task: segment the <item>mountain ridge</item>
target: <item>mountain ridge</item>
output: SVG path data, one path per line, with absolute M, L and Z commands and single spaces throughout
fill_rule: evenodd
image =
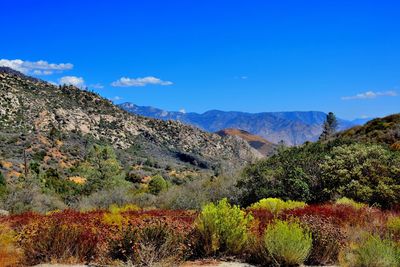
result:
M 268 112 L 252 113 L 236 111 L 223 111 L 214 109 L 202 113 L 188 112 L 188 113 L 172 111 L 167 111 L 149 106 L 139 106 L 129 102 L 126 102 L 118 105 L 122 108 L 132 113 L 165 120 L 175 120 L 198 127 L 209 132 L 217 132 L 224 129 L 233 128 L 246 131 L 252 134 L 260 136 L 273 143 L 277 144 L 282 140 L 288 145 L 299 145 L 307 141 L 317 141 L 322 131 L 322 125 L 326 117 L 326 113 L 318 111 L 302 111 L 280 112 Z M 339 130 L 345 130 L 358 124 L 351 121 L 339 119 Z

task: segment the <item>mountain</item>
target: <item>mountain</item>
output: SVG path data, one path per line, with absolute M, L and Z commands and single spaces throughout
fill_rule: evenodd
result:
M 144 162 L 154 162 L 150 166 L 158 172 L 174 169 L 188 169 L 199 171 L 234 170 L 255 159 L 261 157 L 259 153 L 240 138 L 230 136 L 222 137 L 176 121 L 165 121 L 140 116 L 129 113 L 116 106 L 110 101 L 92 92 L 79 89 L 73 86 L 57 86 L 25 75 L 3 66 L 0 70 L 0 169 L 9 176 L 20 176 L 26 162 L 36 162 L 45 168 L 55 168 L 65 173 L 84 158 L 88 146 L 95 144 L 109 145 L 113 147 L 127 170 L 134 169 L 136 165 L 142 166 Z
M 243 130 L 233 129 L 224 129 L 217 132 L 220 136 L 237 136 L 247 141 L 250 145 L 252 147 L 259 151 L 262 155 L 268 156 L 272 155 L 275 151 L 277 147 L 277 145 L 270 142 L 259 136 L 253 135 Z
M 143 107 L 130 103 L 122 103 L 120 107 L 131 113 L 164 120 L 173 120 L 196 126 L 209 132 L 216 132 L 227 128 L 231 128 L 243 130 L 252 134 L 260 136 L 273 143 L 277 143 L 282 140 L 288 145 L 298 145 L 308 141 L 316 141 L 322 132 L 322 125 L 326 118 L 326 113 L 316 111 L 302 112 L 266 112 L 260 113 L 228 112 L 216 110 L 212 110 L 201 114 L 195 113 L 187 113 L 166 111 L 152 107 Z M 339 123 L 339 130 L 347 129 L 357 124 L 346 120 L 338 119 Z

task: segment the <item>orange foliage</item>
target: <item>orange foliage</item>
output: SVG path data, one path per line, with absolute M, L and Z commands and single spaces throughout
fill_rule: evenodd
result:
M 86 178 L 77 176 L 72 176 L 74 177 L 70 177 L 67 179 L 77 184 L 85 184 L 86 182 Z
M 13 163 L 6 161 L 0 161 L 0 166 L 1 166 L 6 169 L 10 169 L 13 165 Z

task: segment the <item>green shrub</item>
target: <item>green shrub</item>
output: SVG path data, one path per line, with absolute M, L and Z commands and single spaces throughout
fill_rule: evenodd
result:
M 150 180 L 149 185 L 149 192 L 155 195 L 159 194 L 162 191 L 168 188 L 168 182 L 160 175 L 156 175 Z
M 368 206 L 368 205 L 363 203 L 357 202 L 351 199 L 346 197 L 342 197 L 342 198 L 336 200 L 335 203 L 335 204 L 340 205 L 345 205 L 350 206 L 356 209 L 360 209 Z
M 360 242 L 348 244 L 350 245 L 341 253 L 339 260 L 340 262 L 340 266 L 353 267 L 363 266 L 370 267 L 385 267 L 400 266 L 400 264 L 398 261 L 398 251 L 392 241 L 388 240 L 383 240 L 378 236 L 369 234 L 360 241 Z
M 387 222 L 387 227 L 389 231 L 396 235 L 400 235 L 400 217 L 398 216 L 394 217 L 390 217 Z
M 265 198 L 267 199 L 262 199 L 258 202 L 250 206 L 250 209 L 265 209 L 272 213 L 276 215 L 277 214 L 284 210 L 294 209 L 299 208 L 305 207 L 306 203 L 304 202 L 288 200 L 289 201 L 284 201 L 278 198 Z
M 7 184 L 5 178 L 1 172 L 0 173 L 0 201 L 7 193 Z
M 310 253 L 312 246 L 312 236 L 308 229 L 303 228 L 297 221 L 286 221 L 276 220 L 266 228 L 264 236 L 264 243 L 266 248 L 274 260 L 281 265 L 300 265 L 306 260 Z
M 239 206 L 229 204 L 226 198 L 224 198 L 215 205 L 212 203 L 204 206 L 199 216 L 196 221 L 196 226 L 200 234 L 203 245 L 204 252 L 208 255 L 218 252 L 237 253 L 242 249 L 248 239 L 248 235 L 249 225 L 253 218 L 241 210 Z

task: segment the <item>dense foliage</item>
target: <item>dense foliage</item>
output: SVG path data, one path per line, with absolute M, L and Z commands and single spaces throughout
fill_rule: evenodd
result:
M 341 197 L 347 197 L 359 201 L 371 204 L 377 204 L 385 208 L 394 207 L 400 203 L 400 153 L 382 145 L 372 144 L 354 143 L 340 139 L 326 143 L 309 143 L 302 146 L 282 150 L 277 155 L 248 166 L 243 172 L 243 177 L 238 184 L 242 191 L 241 203 L 246 206 L 263 198 L 276 197 L 316 203 L 334 200 Z

